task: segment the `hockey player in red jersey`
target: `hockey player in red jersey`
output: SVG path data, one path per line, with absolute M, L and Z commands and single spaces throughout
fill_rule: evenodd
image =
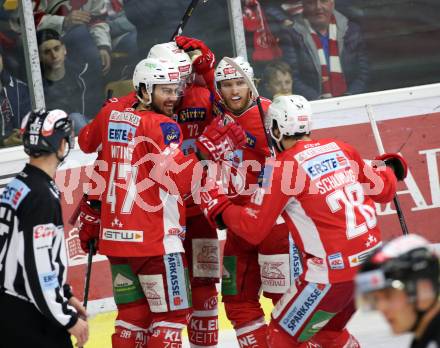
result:
M 187 258 L 191 287 L 193 312 L 188 325 L 188 336 L 191 347 L 197 347 L 216 348 L 218 341 L 218 311 L 216 283 L 220 276 L 220 250 L 216 230 L 210 226 L 200 209 L 193 201 L 191 195 L 185 197 L 186 217 L 186 233 L 184 243 L 185 254 Z M 212 95 L 208 89 L 194 82 L 194 74 L 203 75 L 210 66 L 214 69 L 214 59 L 213 54 L 205 51 L 203 55 L 208 55 L 212 63 L 207 66 L 197 63 L 205 57 L 198 57 L 192 65 L 190 55 L 177 47 L 175 42 L 154 45 L 150 50 L 148 57 L 164 58 L 174 62 L 178 66 L 182 77 L 186 82 L 184 92 L 182 97 L 176 106 L 176 120 L 182 131 L 183 140 L 181 148 L 186 155 L 196 152 L 196 140 L 203 132 L 206 127 L 212 120 Z M 181 36 L 175 40 L 183 46 L 186 42 L 193 42 L 198 40 Z
M 225 245 L 223 264 L 222 297 L 227 317 L 233 324 L 240 347 L 247 347 L 251 341 L 253 347 L 266 347 L 266 331 L 267 327 L 259 300 L 261 288 L 266 296 L 276 302 L 288 288 L 301 271 L 297 250 L 292 240 L 288 238 L 288 230 L 281 217 L 272 227 L 272 239 L 263 240 L 258 246 L 252 245 L 237 235 L 229 233 Z M 215 78 L 217 93 L 217 110 L 227 122 L 238 123 L 246 131 L 247 141 L 245 148 L 237 150 L 231 155 L 228 161 L 222 163 L 222 174 L 224 183 L 228 185 L 228 195 L 235 204 L 245 205 L 262 180 L 261 176 L 266 160 L 270 155 L 270 150 L 266 140 L 264 127 L 261 121 L 257 105 L 247 84 L 238 71 L 223 59 L 215 69 Z M 253 68 L 241 57 L 233 58 L 251 79 L 253 78 Z M 264 112 L 268 109 L 271 100 L 262 98 L 261 102 Z M 273 237 L 281 242 L 273 244 Z
M 114 295 L 118 310 L 112 344 L 116 348 L 125 348 L 181 346 L 181 330 L 186 326 L 190 311 L 190 294 L 186 263 L 182 242 L 185 235 L 185 211 L 182 200 L 185 193 L 190 192 L 193 170 L 198 158 L 194 153 L 185 157 L 179 147 L 182 140 L 181 129 L 172 118 L 182 88 L 178 67 L 166 60 L 150 58 L 141 61 L 136 67 L 133 78 L 133 83 L 136 90 L 136 101 L 127 106 L 127 99 L 120 101 L 116 98 L 107 103 L 93 121 L 81 130 L 79 137 L 80 148 L 87 153 L 99 151 L 99 174 L 105 182 L 105 187 L 101 195 L 101 216 L 84 204 L 82 208 L 80 235 L 83 245 L 99 231 L 99 252 L 108 256 L 111 265 Z M 240 144 L 239 136 L 232 127 L 219 129 L 214 128 L 204 133 L 203 140 L 198 141 L 198 150 L 209 157 L 218 158 L 225 149 L 217 146 L 216 141 L 228 140 L 228 144 Z M 147 343 L 147 335 L 151 333 Z
M 311 126 L 311 106 L 302 96 L 277 96 L 269 108 L 266 122 L 280 152 L 274 163 L 270 186 L 260 188 L 245 207 L 232 204 L 217 190 L 210 191 L 210 199 L 202 200 L 202 207 L 210 220 L 222 213 L 223 221 L 233 232 L 256 246 L 269 235 L 272 227 L 281 212 L 301 253 L 304 272 L 279 301 L 272 312 L 272 319 L 268 329 L 268 346 L 278 348 L 314 346 L 319 347 L 359 347 L 358 341 L 344 328 L 354 312 L 354 276 L 365 258 L 382 244 L 373 202 L 386 203 L 392 199 L 396 191 L 396 178 L 401 181 L 406 175 L 406 163 L 399 154 L 386 154 L 379 157 L 386 165 L 372 167 L 365 163 L 354 148 L 338 140 L 330 139 L 313 140 L 310 136 Z

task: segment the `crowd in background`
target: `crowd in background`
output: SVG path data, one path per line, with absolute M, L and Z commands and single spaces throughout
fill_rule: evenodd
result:
M 404 1 L 397 7 L 391 3 L 385 5 L 375 0 L 364 1 L 304 0 L 242 0 L 243 17 L 249 61 L 255 68 L 261 94 L 270 98 L 277 94 L 294 92 L 312 100 L 363 93 L 373 91 L 437 82 L 440 70 L 440 51 L 437 44 L 440 37 L 439 5 L 432 1 Z M 144 57 L 153 44 L 169 41 L 190 1 L 116 0 L 53 1 L 49 0 L 34 0 L 33 4 L 46 107 L 65 109 L 75 121 L 77 131 L 94 117 L 111 90 L 117 95 L 120 87 L 129 85 L 135 64 Z M 2 0 L 0 10 L 0 147 L 21 144 L 19 129 L 22 118 L 30 109 L 30 98 L 28 90 L 23 46 L 16 0 Z M 208 44 L 219 59 L 224 56 L 233 56 L 227 0 L 218 0 L 200 4 L 185 29 L 185 34 L 202 39 Z

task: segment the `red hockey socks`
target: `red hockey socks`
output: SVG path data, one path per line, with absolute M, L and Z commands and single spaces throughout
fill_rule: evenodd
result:
M 237 338 L 240 348 L 267 348 L 268 346 L 266 341 L 267 339 L 267 326 L 263 318 L 258 319 L 258 320 L 251 322 L 244 326 L 236 329 Z
M 191 348 L 216 348 L 218 343 L 218 308 L 217 291 L 214 284 L 195 287 L 192 289 L 193 307 L 193 313 L 188 326 L 188 335 Z

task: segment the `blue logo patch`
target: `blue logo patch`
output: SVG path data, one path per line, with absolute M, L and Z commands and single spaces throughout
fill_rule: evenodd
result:
M 281 326 L 289 335 L 293 336 L 296 334 L 313 312 L 330 288 L 329 284 L 325 285 L 323 284 L 309 283 L 301 292 L 297 298 L 294 301 L 279 322 Z
M 332 254 L 328 256 L 328 262 L 331 269 L 344 269 L 345 267 L 342 255 L 339 251 L 339 253 Z
M 135 136 L 136 131 L 136 127 L 133 126 L 125 123 L 121 123 L 111 122 L 109 123 L 108 132 L 108 141 L 110 142 L 125 143 L 127 144 L 132 141 Z
M 178 125 L 174 123 L 170 123 L 166 122 L 164 123 L 160 123 L 160 125 L 164 139 L 165 146 L 166 145 L 168 145 L 172 143 L 179 143 L 180 139 L 180 129 Z
M 40 280 L 40 284 L 42 288 L 43 291 L 45 291 L 57 288 L 59 285 L 56 271 L 51 271 L 53 272 L 44 273 L 39 275 Z
M 345 155 L 342 151 L 338 151 L 330 153 L 321 155 L 307 161 L 302 164 L 303 169 L 305 170 L 307 174 L 312 180 L 320 177 L 329 173 L 334 172 L 338 170 L 343 168 L 350 167 L 349 162 Z
M 0 202 L 6 204 L 10 205 L 12 207 L 16 210 L 20 203 L 27 195 L 30 191 L 29 187 L 19 179 L 15 178 L 6 186 L 0 198 Z
M 170 310 L 176 310 L 189 308 L 188 294 L 185 276 L 185 269 L 183 263 L 182 256 L 177 253 L 172 253 L 164 255 L 164 263 L 165 263 L 168 292 L 168 296 L 169 300 Z
M 246 131 L 246 146 L 251 148 L 255 148 L 257 139 L 256 138 L 255 136 L 254 136 L 250 133 Z

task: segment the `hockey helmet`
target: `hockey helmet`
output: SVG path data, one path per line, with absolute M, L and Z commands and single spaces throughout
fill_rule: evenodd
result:
M 144 85 L 148 94 L 150 96 L 148 105 L 152 102 L 151 93 L 152 95 L 154 85 L 161 84 L 181 84 L 181 76 L 177 66 L 172 62 L 165 59 L 151 58 L 147 58 L 142 60 L 136 65 L 133 76 L 133 85 L 139 96 L 141 86 Z
M 38 157 L 44 154 L 57 153 L 58 150 L 61 144 L 62 139 L 66 139 L 68 146 L 67 153 L 64 154 L 60 161 L 64 160 L 68 153 L 74 146 L 73 122 L 63 110 L 57 109 L 47 111 L 34 111 L 27 114 L 22 121 L 21 129 L 23 136 L 23 142 L 24 150 L 29 156 Z
M 365 294 L 374 291 L 389 288 L 399 289 L 405 291 L 410 298 L 415 300 L 417 293 L 417 280 L 424 279 L 430 280 L 437 297 L 439 293 L 440 281 L 439 259 L 435 253 L 429 249 L 429 244 L 423 237 L 413 234 L 396 238 L 375 251 L 363 264 L 356 278 L 356 286 L 359 294 Z
M 150 50 L 148 54 L 147 58 L 165 59 L 175 64 L 178 68 L 182 79 L 186 79 L 191 76 L 192 72 L 192 63 L 190 57 L 183 49 L 179 48 L 175 42 L 171 41 L 166 43 L 158 44 L 154 45 Z
M 291 136 L 301 134 L 309 134 L 311 131 L 311 122 L 312 112 L 310 103 L 303 97 L 299 95 L 290 95 L 286 96 L 277 96 L 269 107 L 265 121 L 265 126 L 269 131 L 273 139 L 279 142 L 284 135 Z M 273 134 L 273 130 L 275 123 L 280 133 L 278 137 Z
M 234 79 L 238 78 L 242 78 L 242 75 L 233 67 L 223 59 L 222 59 L 217 66 L 215 70 L 215 82 L 218 83 L 222 81 Z M 254 73 L 253 69 L 249 63 L 243 57 L 239 56 L 232 59 L 242 68 L 245 73 L 250 79 L 254 79 Z

